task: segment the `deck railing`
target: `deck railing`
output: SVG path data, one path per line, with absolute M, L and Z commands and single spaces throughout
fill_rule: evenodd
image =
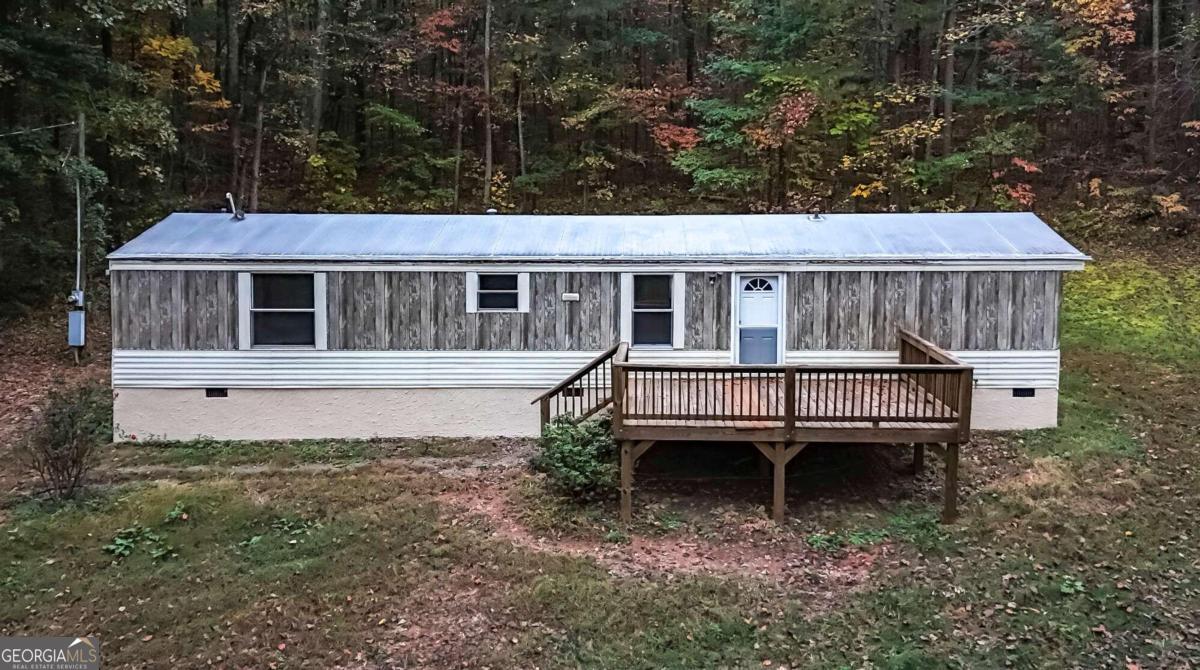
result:
M 877 427 L 881 424 L 943 424 L 955 429 L 964 442 L 969 435 L 973 369 L 938 347 L 908 331 L 900 331 L 899 364 L 880 365 L 778 365 L 692 366 L 628 363 L 623 358 L 612 365 L 613 413 L 614 431 L 620 434 L 625 422 L 652 422 L 667 425 L 692 421 L 736 423 L 741 427 L 781 428 L 789 436 L 798 428 L 826 424 L 833 428 L 854 424 Z
M 613 361 L 626 361 L 628 354 L 628 343 L 618 343 L 602 353 L 551 389 L 533 400 L 533 404 L 540 404 L 540 419 L 542 428 L 555 417 L 566 416 L 576 421 L 581 421 L 608 407 L 612 403 L 613 381 Z

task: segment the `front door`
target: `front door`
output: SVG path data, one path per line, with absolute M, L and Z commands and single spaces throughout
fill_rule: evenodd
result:
M 780 282 L 778 275 L 742 275 L 738 281 L 738 339 L 739 349 L 738 362 L 744 364 L 778 364 Z

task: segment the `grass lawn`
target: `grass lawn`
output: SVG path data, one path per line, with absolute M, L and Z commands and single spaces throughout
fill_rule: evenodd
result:
M 615 524 L 615 504 L 572 505 L 547 492 L 538 479 L 506 460 L 487 466 L 492 445 L 475 442 L 309 442 L 289 444 L 122 445 L 105 454 L 104 484 L 70 506 L 21 499 L 5 510 L 0 569 L 0 632 L 7 634 L 100 634 L 107 666 L 621 668 L 1123 668 L 1192 667 L 1200 657 L 1200 480 L 1200 302 L 1194 273 L 1129 261 L 1102 264 L 1067 281 L 1061 428 L 1008 435 L 982 434 L 963 454 L 963 520 L 952 527 L 936 524 L 939 477 L 900 474 L 906 455 L 897 450 L 863 449 L 815 456 L 793 475 L 790 522 L 781 530 L 766 520 L 767 485 L 751 479 L 704 484 L 647 479 L 631 535 Z

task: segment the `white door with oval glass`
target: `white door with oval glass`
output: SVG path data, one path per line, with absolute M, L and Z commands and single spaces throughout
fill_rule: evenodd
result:
M 781 281 L 778 275 L 757 275 L 742 275 L 738 277 L 737 324 L 738 362 L 744 364 L 778 364 L 779 357 Z

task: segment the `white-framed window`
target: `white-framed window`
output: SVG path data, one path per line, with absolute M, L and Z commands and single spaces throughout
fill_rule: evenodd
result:
M 680 349 L 684 347 L 684 329 L 686 273 L 623 273 L 621 277 L 622 297 L 621 338 L 635 347 Z
M 238 274 L 239 323 L 239 349 L 268 348 L 306 348 L 322 350 L 327 349 L 326 312 L 326 275 L 322 273 L 300 272 L 243 272 Z
M 466 277 L 466 309 L 468 313 L 485 312 L 529 312 L 529 273 L 503 272 L 467 272 Z

